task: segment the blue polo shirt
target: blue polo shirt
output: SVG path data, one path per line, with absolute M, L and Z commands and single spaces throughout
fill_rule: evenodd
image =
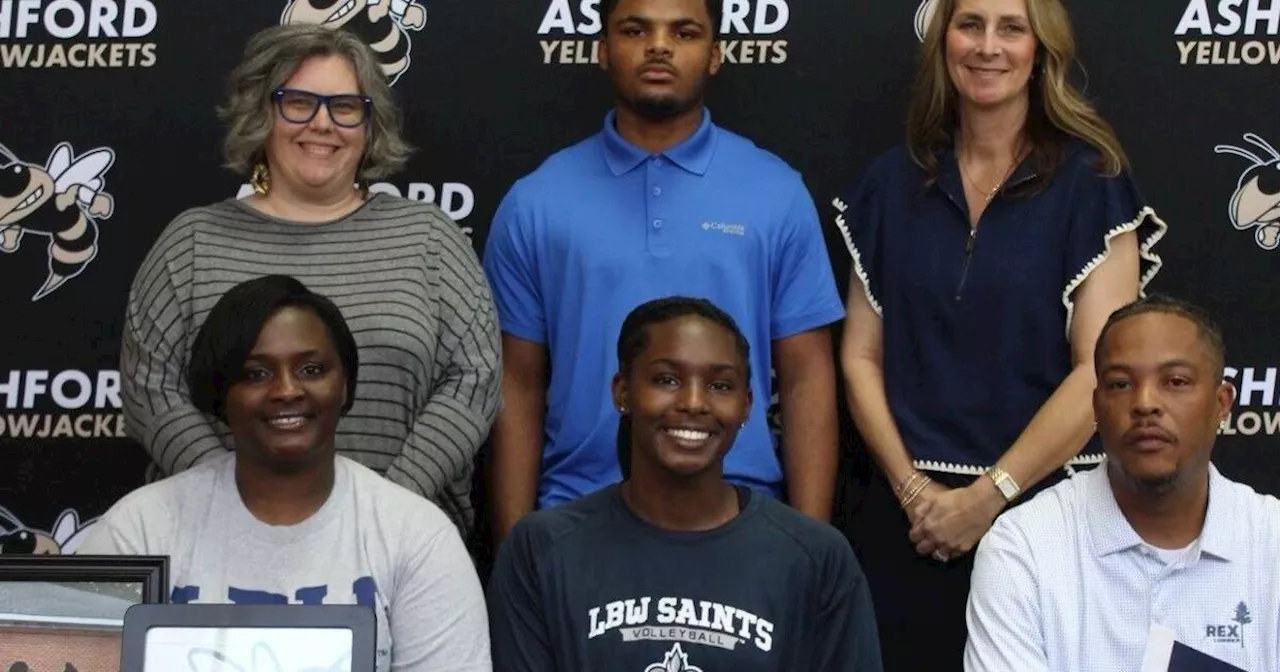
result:
M 781 492 L 782 466 L 765 416 L 770 396 L 771 342 L 843 319 L 844 308 L 836 289 L 815 206 L 799 174 L 780 159 L 739 136 L 714 125 L 707 111 L 697 131 L 683 143 L 653 155 L 625 141 L 616 131 L 611 111 L 601 132 L 548 158 L 537 170 L 517 181 L 499 206 L 488 237 L 483 261 L 504 333 L 547 347 L 550 366 L 539 504 L 542 509 L 573 500 L 621 479 L 615 446 L 619 415 L 611 401 L 610 383 L 617 370 L 616 344 L 623 318 L 640 303 L 671 295 L 704 297 L 734 317 L 751 345 L 753 407 L 724 464 L 726 479 L 778 496 Z
M 1005 453 L 1072 369 L 1069 334 L 1076 289 L 1105 258 L 1113 237 L 1136 230 L 1139 239 L 1141 289 L 1157 274 L 1162 260 L 1151 249 L 1168 228 L 1145 203 L 1129 174 L 1103 178 L 1094 168 L 1099 152 L 1081 141 L 1071 141 L 1063 164 L 1038 194 L 1027 196 L 1025 190 L 1038 179 L 1035 157 L 1027 157 L 984 211 L 971 240 L 968 209 L 954 150 L 940 154 L 938 180 L 926 189 L 925 175 L 901 146 L 873 162 L 856 188 L 836 203 L 855 267 L 883 324 L 883 368 L 887 399 L 899 431 L 918 469 L 978 475 Z M 1098 463 L 1103 455 L 1095 439 L 1072 462 L 1079 464 Z

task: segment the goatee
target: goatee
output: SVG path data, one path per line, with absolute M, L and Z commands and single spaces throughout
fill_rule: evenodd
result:
M 625 103 L 639 116 L 650 122 L 662 122 L 673 118 L 691 109 L 696 105 L 696 101 L 683 101 L 676 97 L 669 96 L 646 96 L 626 99 Z
M 1111 465 L 1111 472 L 1126 484 L 1133 491 L 1139 494 L 1149 496 L 1161 496 L 1173 491 L 1180 485 L 1183 479 L 1183 474 L 1181 470 L 1176 470 L 1171 473 L 1153 477 L 1141 477 L 1131 474 L 1117 463 Z

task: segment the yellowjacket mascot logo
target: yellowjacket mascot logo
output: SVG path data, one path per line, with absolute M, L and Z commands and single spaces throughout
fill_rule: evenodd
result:
M 394 85 L 398 79 L 409 68 L 411 43 L 408 30 L 419 31 L 426 25 L 426 10 L 414 0 L 291 0 L 282 13 L 280 24 L 318 24 L 335 29 L 341 28 L 353 33 L 372 48 L 390 85 Z
M 32 302 L 45 297 L 82 272 L 95 257 L 98 250 L 98 220 L 110 218 L 114 208 L 113 198 L 103 190 L 105 174 L 114 163 L 115 155 L 112 149 L 99 147 L 77 157 L 69 143 L 63 142 L 56 146 L 45 165 L 22 162 L 4 146 L 0 144 L 0 251 L 7 254 L 18 252 L 25 237 L 33 235 L 47 238 L 48 276 L 32 297 Z

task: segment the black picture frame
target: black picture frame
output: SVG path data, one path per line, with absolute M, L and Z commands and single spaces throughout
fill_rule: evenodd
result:
M 166 604 L 169 599 L 169 558 L 164 556 L 22 555 L 0 555 L 0 670 L 22 669 L 71 671 L 116 668 L 123 639 L 123 624 L 128 608 L 142 604 Z
M 169 599 L 169 556 L 79 555 L 0 555 L 0 583 L 17 581 L 74 583 L 87 582 L 116 583 L 139 583 L 142 587 L 141 604 L 166 604 Z
M 187 662 L 200 648 L 200 653 L 214 656 L 244 669 L 252 669 L 255 652 L 247 653 L 243 649 L 258 649 L 286 670 L 307 668 L 314 669 L 314 665 L 300 665 L 293 658 L 299 650 L 298 644 L 284 645 L 284 637 L 295 637 L 298 630 L 317 630 L 320 634 L 342 629 L 351 632 L 351 645 L 347 660 L 349 672 L 375 672 L 377 622 L 375 612 L 368 607 L 355 605 L 337 605 L 141 604 L 129 608 L 125 615 L 120 672 L 169 672 L 146 666 L 150 646 L 158 646 L 148 640 L 152 629 L 175 630 L 177 640 L 192 639 L 161 644 L 163 648 L 179 647 L 177 652 L 166 650 L 166 655 L 177 655 Z M 202 631 L 221 634 L 214 641 L 229 642 L 236 631 L 253 633 L 254 644 L 240 647 L 238 657 L 221 658 L 229 651 L 214 652 L 207 643 L 208 639 L 194 634 Z M 322 669 L 339 669 L 326 660 Z

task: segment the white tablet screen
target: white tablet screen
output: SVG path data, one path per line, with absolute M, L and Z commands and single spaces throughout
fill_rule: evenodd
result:
M 146 632 L 144 672 L 350 672 L 353 637 L 352 630 L 341 628 L 155 627 Z

